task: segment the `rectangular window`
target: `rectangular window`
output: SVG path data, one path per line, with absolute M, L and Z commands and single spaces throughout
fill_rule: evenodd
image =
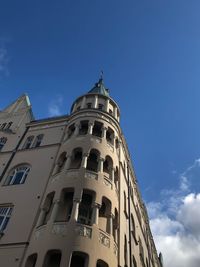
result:
M 4 206 L 0 206 L 0 232 L 3 232 L 5 229 L 11 216 L 11 215 L 13 208 L 14 207 Z
M 36 136 L 36 138 L 34 142 L 33 147 L 39 147 L 40 146 L 44 135 L 43 134 L 39 134 L 41 135 Z

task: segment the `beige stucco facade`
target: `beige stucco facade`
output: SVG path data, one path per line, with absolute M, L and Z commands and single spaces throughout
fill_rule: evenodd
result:
M 0 236 L 0 267 L 120 267 L 161 267 L 150 230 L 148 218 L 145 207 L 141 199 L 137 183 L 125 140 L 120 127 L 120 111 L 118 105 L 110 97 L 101 79 L 90 92 L 80 97 L 73 103 L 70 115 L 34 121 L 28 97 L 24 95 L 5 109 L 0 112 Z

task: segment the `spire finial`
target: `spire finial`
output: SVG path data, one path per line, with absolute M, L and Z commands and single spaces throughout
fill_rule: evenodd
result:
M 101 70 L 100 75 L 100 80 L 103 80 L 103 73 L 104 75 L 103 70 Z

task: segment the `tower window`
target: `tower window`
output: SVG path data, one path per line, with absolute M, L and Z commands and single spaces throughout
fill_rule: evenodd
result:
M 99 104 L 98 107 L 99 110 L 103 110 L 104 106 L 103 104 Z
M 9 219 L 10 219 L 13 208 L 14 207 L 6 206 L 0 206 L 0 232 L 3 232 L 7 226 Z
M 87 108 L 90 109 L 92 108 L 92 103 L 87 103 Z
M 61 153 L 61 154 L 58 159 L 56 167 L 56 173 L 62 172 L 61 171 L 64 167 L 65 163 L 67 159 L 66 154 L 66 152 L 65 152 Z
M 44 264 L 43 262 L 43 267 L 60 267 L 61 257 L 61 252 L 58 250 L 50 250 L 52 251 L 48 251 L 45 257 Z
M 0 151 L 1 151 L 7 141 L 7 138 L 6 137 L 2 137 L 1 139 L 0 137 Z
M 109 267 L 109 265 L 105 262 L 102 260 L 98 260 L 97 263 L 96 267 Z
M 29 256 L 26 262 L 25 267 L 35 267 L 36 265 L 37 258 L 37 254 L 33 254 Z
M 84 253 L 80 252 L 73 252 L 71 259 L 70 267 L 83 267 L 88 266 L 88 255 Z
M 47 223 L 50 218 L 53 207 L 53 201 L 55 192 L 52 192 L 48 194 L 45 200 L 44 207 L 45 215 L 44 213 L 43 221 L 41 221 L 41 225 L 43 225 Z M 40 211 L 43 212 L 43 211 L 44 210 Z
M 59 206 L 58 213 L 56 215 L 56 222 L 63 222 L 68 221 L 70 220 L 73 206 L 73 202 L 74 190 L 73 188 L 67 188 L 63 190 L 61 196 L 61 204 Z
M 84 224 L 90 225 L 91 224 L 92 210 L 92 195 L 89 193 L 83 193 L 82 200 L 80 204 L 79 211 L 78 222 Z
M 92 134 L 95 136 L 100 137 L 102 136 L 102 130 L 103 124 L 97 121 L 95 121 Z
M 78 169 L 81 167 L 82 159 L 82 155 L 83 157 L 82 153 L 82 149 L 81 148 L 77 148 L 73 150 L 71 162 L 70 167 L 70 169 Z
M 70 138 L 73 134 L 75 130 L 75 125 L 73 124 L 69 126 L 68 131 L 68 138 Z
M 26 165 L 21 165 L 13 169 L 9 175 L 6 180 L 5 185 L 10 185 L 23 184 L 25 181 L 30 170 L 30 166 Z
M 79 134 L 82 135 L 86 135 L 88 131 L 88 121 L 81 121 L 80 124 Z
M 40 146 L 43 138 L 44 136 L 45 135 L 41 134 L 37 136 L 36 137 L 36 138 L 34 142 L 33 147 L 35 147 L 35 148 Z
M 35 136 L 31 136 L 27 137 L 27 138 L 24 144 L 23 149 L 29 149 L 31 147 L 34 137 Z

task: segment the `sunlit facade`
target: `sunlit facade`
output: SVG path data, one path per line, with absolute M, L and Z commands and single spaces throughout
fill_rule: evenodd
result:
M 150 229 L 146 208 L 142 201 L 126 143 L 120 127 L 120 111 L 118 105 L 110 96 L 108 91 L 105 87 L 101 78 L 89 92 L 75 100 L 72 105 L 70 115 L 67 115 L 39 120 L 34 120 L 29 99 L 24 95 L 0 112 L 0 266 L 5 267 L 162 267 L 162 256 L 158 257 Z

